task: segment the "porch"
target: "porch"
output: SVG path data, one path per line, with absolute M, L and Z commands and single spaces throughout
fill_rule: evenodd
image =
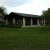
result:
M 35 27 L 33 26 L 37 27 L 35 26 L 41 26 L 41 22 L 43 26 L 44 24 L 45 26 L 45 19 L 38 18 L 30 17 L 23 17 L 19 18 L 21 17 L 18 18 L 6 19 L 6 23 L 7 25 L 10 24 L 9 22 L 11 22 L 13 24 L 17 25 L 21 25 L 23 27 Z

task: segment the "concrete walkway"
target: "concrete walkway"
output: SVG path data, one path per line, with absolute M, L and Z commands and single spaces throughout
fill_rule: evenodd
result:
M 35 25 L 31 26 L 21 26 L 24 27 L 44 27 L 39 25 L 38 25 Z

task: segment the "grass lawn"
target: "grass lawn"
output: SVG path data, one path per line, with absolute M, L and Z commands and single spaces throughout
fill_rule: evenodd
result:
M 44 27 L 36 27 L 30 28 L 32 27 L 24 28 L 12 28 L 0 27 L 0 50 L 50 50 L 50 28 Z

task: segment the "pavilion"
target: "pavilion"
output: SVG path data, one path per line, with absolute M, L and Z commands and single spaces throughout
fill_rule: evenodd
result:
M 9 15 L 4 18 L 6 22 L 7 26 L 9 24 L 9 20 L 10 21 L 14 24 L 18 25 L 18 21 L 20 21 L 20 25 L 23 27 L 29 26 L 30 27 L 36 26 L 40 26 L 42 22 L 43 25 L 45 25 L 45 19 L 38 15 L 34 15 L 30 14 L 19 13 L 11 12 Z

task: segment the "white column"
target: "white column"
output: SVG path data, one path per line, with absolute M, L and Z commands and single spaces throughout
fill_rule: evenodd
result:
M 45 18 L 44 20 L 44 26 L 45 24 Z
M 43 23 L 43 18 L 41 21 L 42 25 Z
M 37 21 L 37 25 L 40 25 L 39 20 L 38 18 Z
M 6 23 L 8 26 L 8 19 L 6 19 Z
M 13 24 L 15 24 L 15 18 L 13 18 Z
M 33 26 L 33 19 L 31 17 L 31 26 Z
M 21 20 L 21 27 L 22 25 L 22 18 Z
M 23 27 L 25 27 L 25 17 L 23 17 Z

